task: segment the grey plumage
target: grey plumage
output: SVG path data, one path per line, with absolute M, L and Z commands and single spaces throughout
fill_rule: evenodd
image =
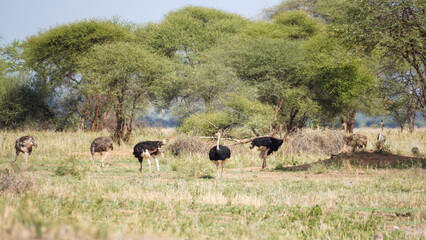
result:
M 90 146 L 90 150 L 92 157 L 92 165 L 94 165 L 94 154 L 98 152 L 101 156 L 101 162 L 100 167 L 103 167 L 104 165 L 104 161 L 106 158 L 108 154 L 108 149 L 114 150 L 113 149 L 113 142 L 112 138 L 108 137 L 99 137 L 95 139 L 94 139 L 91 144 Z M 103 156 L 103 152 L 105 152 L 105 156 Z M 110 161 L 110 166 L 111 164 L 111 159 Z
M 24 153 L 25 157 L 26 163 L 28 163 L 28 157 L 32 152 L 32 146 L 36 147 L 39 145 L 37 145 L 33 136 L 23 136 L 16 140 L 15 144 L 16 156 L 14 161 L 16 161 L 18 157 L 19 153 Z

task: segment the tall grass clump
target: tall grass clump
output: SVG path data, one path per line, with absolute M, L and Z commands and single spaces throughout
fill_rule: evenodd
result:
M 7 169 L 1 169 L 0 172 L 0 195 L 5 194 L 10 194 L 14 195 L 17 194 L 21 194 L 28 191 L 33 185 L 33 184 L 30 180 L 26 179 L 20 175 L 19 174 L 15 174 L 11 172 Z
M 86 176 L 88 170 L 87 167 L 81 166 L 79 161 L 76 156 L 72 155 L 68 159 L 61 161 L 55 171 L 55 175 L 60 176 L 64 176 L 69 175 L 78 179 L 80 179 Z

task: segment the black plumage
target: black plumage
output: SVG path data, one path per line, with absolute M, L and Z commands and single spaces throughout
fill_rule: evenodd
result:
M 252 150 L 255 146 L 258 147 L 265 147 L 262 149 L 268 149 L 267 155 L 269 155 L 274 152 L 277 151 L 278 151 L 279 147 L 283 144 L 283 140 L 281 139 L 277 139 L 273 137 L 260 137 L 255 139 L 251 142 L 250 150 L 251 148 Z
M 139 160 L 140 164 L 140 172 L 142 172 L 142 166 L 143 158 L 147 158 L 149 167 L 149 175 L 151 175 L 151 163 L 149 159 L 149 158 L 153 156 L 156 161 L 157 166 L 157 170 L 160 171 L 157 157 L 162 157 L 163 155 L 162 150 L 161 152 L 161 147 L 167 143 L 169 141 L 166 139 L 162 141 L 148 141 L 140 142 L 134 146 L 134 148 L 133 155 Z
M 25 157 L 26 163 L 28 163 L 28 157 L 32 152 L 32 148 L 33 146 L 37 147 L 37 145 L 33 136 L 23 136 L 21 137 L 15 141 L 15 144 L 16 156 L 14 161 L 16 161 L 18 157 L 19 153 L 24 153 Z
M 231 152 L 229 148 L 225 146 L 221 145 L 219 145 L 219 149 L 218 150 L 217 146 L 212 147 L 209 152 L 209 157 L 211 161 L 225 160 L 230 158 L 231 156 Z
M 279 139 L 272 137 L 258 137 L 260 138 L 255 138 L 251 143 L 250 149 L 253 149 L 256 145 L 261 152 L 260 156 L 264 159 L 263 160 L 262 169 L 266 168 L 266 157 L 273 153 L 273 152 L 278 151 L 279 147 L 283 144 L 283 139 Z
M 219 145 L 221 135 L 219 131 L 216 135 L 218 138 L 216 146 L 212 147 L 209 152 L 209 159 L 216 165 L 217 169 L 217 178 L 221 178 L 219 177 L 223 175 L 223 163 L 228 160 L 231 156 L 231 152 L 229 148 L 225 146 L 221 145 Z M 219 175 L 219 172 L 219 160 L 221 164 L 221 171 Z
M 95 139 L 94 139 L 91 144 L 90 146 L 90 150 L 92 157 L 92 166 L 94 163 L 94 157 L 95 153 L 99 153 L 101 156 L 101 163 L 100 167 L 104 167 L 104 163 L 103 163 L 106 158 L 108 154 L 108 149 L 114 150 L 113 149 L 113 142 L 112 138 L 108 137 L 99 137 Z M 105 152 L 105 157 L 103 156 L 103 152 Z M 111 166 L 111 162 L 110 160 L 110 164 Z

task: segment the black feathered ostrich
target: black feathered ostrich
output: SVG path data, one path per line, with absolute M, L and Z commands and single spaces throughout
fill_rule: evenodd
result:
M 91 154 L 92 156 L 92 160 L 91 164 L 93 167 L 94 163 L 94 156 L 97 151 L 101 156 L 100 167 L 102 168 L 104 165 L 104 161 L 106 158 L 108 154 L 108 149 L 114 150 L 113 149 L 113 142 L 112 138 L 106 137 L 99 137 L 95 139 L 94 139 L 91 144 L 90 147 Z M 105 152 L 105 156 L 103 156 L 103 152 Z M 111 159 L 110 161 L 109 160 L 111 166 Z
M 28 165 L 28 158 L 30 154 L 31 156 L 32 148 L 33 146 L 37 147 L 37 145 L 33 136 L 23 136 L 16 140 L 15 144 L 16 156 L 14 161 L 16 161 L 20 152 L 24 153 L 26 162 Z
M 273 153 L 273 152 L 278 151 L 279 147 L 282 145 L 284 140 L 271 137 L 267 136 L 269 137 L 259 137 L 254 139 L 251 143 L 250 149 L 252 149 L 256 146 L 260 152 L 260 157 L 263 158 L 262 169 L 265 169 L 267 165 L 266 162 L 266 157 Z
M 217 145 L 211 148 L 209 152 L 209 159 L 215 163 L 217 170 L 217 179 L 219 179 L 222 175 L 223 177 L 223 163 L 228 160 L 231 156 L 231 152 L 229 148 L 225 146 L 221 145 L 219 145 L 220 141 L 221 133 L 219 132 L 215 134 L 217 137 Z M 219 175 L 219 172 L 219 160 L 221 164 L 221 171 Z
M 155 159 L 158 172 L 160 172 L 158 157 L 163 157 L 163 152 L 162 154 L 161 147 L 164 145 L 168 143 L 169 139 L 164 139 L 161 141 L 148 141 L 140 142 L 134 146 L 134 148 L 133 155 L 138 159 L 140 163 L 140 167 L 139 169 L 142 174 L 142 166 L 143 158 L 146 158 L 148 162 L 149 171 L 149 175 L 150 177 L 152 173 L 151 166 L 151 162 L 150 157 L 152 157 Z

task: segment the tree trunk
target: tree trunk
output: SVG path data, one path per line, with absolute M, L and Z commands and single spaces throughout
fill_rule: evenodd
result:
M 349 133 L 353 134 L 354 130 L 354 122 L 356 114 L 356 111 L 354 110 L 350 111 L 349 111 L 346 116 L 345 122 L 347 127 L 346 131 Z
M 415 124 L 416 112 L 412 113 L 409 116 L 409 124 L 408 122 L 409 127 L 409 131 L 411 134 L 414 133 L 415 129 Z
M 125 119 L 123 115 L 124 97 L 119 97 L 118 100 L 115 111 L 116 111 L 116 122 L 117 124 L 116 129 L 116 133 L 118 144 L 120 146 L 123 141 L 123 137 L 125 129 Z
M 281 98 L 280 102 L 278 106 L 275 106 L 275 110 L 273 123 L 271 124 L 270 135 L 271 136 L 273 137 L 276 133 L 277 129 L 278 131 L 278 126 L 277 119 L 278 113 L 281 108 L 284 101 L 284 98 Z
M 102 130 L 102 122 L 101 115 L 102 117 L 101 110 L 100 102 L 96 101 L 95 109 L 94 114 L 93 121 L 92 119 L 91 131 L 97 131 Z
M 295 125 L 294 121 L 299 111 L 299 109 L 292 109 L 290 113 L 290 118 L 288 123 L 286 127 L 287 129 L 287 131 L 292 131 L 295 126 Z
M 142 94 L 138 94 L 134 96 L 132 106 L 130 121 L 128 125 L 127 126 L 127 132 L 124 138 L 124 141 L 127 142 L 130 140 L 130 137 L 132 133 L 134 123 L 134 119 L 136 110 L 137 102 L 141 95 Z

